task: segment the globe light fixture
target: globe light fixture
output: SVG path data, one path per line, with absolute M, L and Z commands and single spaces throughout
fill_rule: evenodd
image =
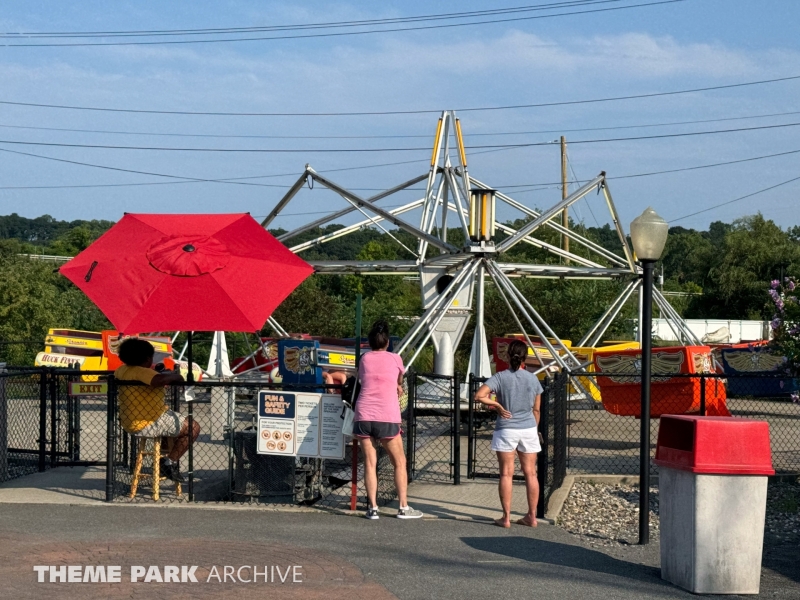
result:
M 656 213 L 652 208 L 648 207 L 643 213 L 631 222 L 630 229 L 630 234 L 637 259 L 641 261 L 656 261 L 660 259 L 666 242 L 669 226 L 667 222 Z

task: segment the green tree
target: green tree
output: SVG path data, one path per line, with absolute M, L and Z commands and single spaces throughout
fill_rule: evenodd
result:
M 703 290 L 703 295 L 691 307 L 698 316 L 721 317 L 740 319 L 770 319 L 773 311 L 765 299 L 763 290 L 768 288 L 771 281 L 778 278 L 782 270 L 787 274 L 793 273 L 800 264 L 800 246 L 790 236 L 771 220 L 767 220 L 760 214 L 736 220 L 725 235 L 720 252 L 713 258 Z

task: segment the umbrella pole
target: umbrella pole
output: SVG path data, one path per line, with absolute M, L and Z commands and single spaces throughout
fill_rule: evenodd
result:
M 193 408 L 193 402 L 189 398 L 188 405 L 188 439 L 189 443 L 188 450 L 188 499 L 191 503 L 194 499 L 194 493 L 193 486 L 194 482 L 193 467 L 193 446 L 194 438 L 193 433 L 194 429 Z M 188 362 L 187 381 L 190 386 L 194 383 L 193 366 L 193 347 L 192 340 L 193 332 L 189 331 L 187 335 L 187 358 Z

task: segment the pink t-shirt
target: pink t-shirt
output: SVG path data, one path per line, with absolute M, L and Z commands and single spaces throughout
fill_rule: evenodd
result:
M 396 354 L 386 351 L 373 351 L 365 354 L 361 359 L 359 367 L 359 379 L 361 383 L 361 389 L 356 403 L 354 421 L 375 421 L 389 423 L 401 423 L 399 401 L 397 393 L 398 378 L 405 370 L 401 357 Z

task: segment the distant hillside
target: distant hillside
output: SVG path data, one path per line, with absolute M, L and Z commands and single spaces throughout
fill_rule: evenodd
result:
M 86 232 L 90 238 L 95 239 L 113 225 L 112 221 L 98 220 L 84 221 L 86 220 L 64 221 L 58 220 L 48 215 L 44 215 L 33 219 L 26 218 L 14 213 L 6 216 L 0 216 L 0 239 L 15 239 L 21 242 L 41 246 L 48 246 L 57 240 L 62 239 L 71 231 L 79 228 Z

